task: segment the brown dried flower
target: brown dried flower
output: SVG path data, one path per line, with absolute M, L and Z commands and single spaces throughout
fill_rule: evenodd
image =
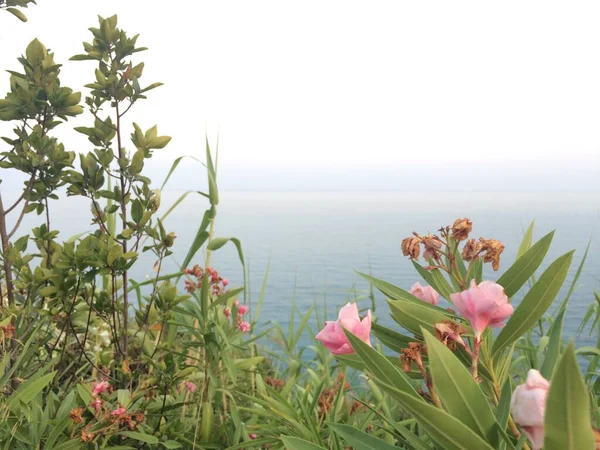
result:
M 82 418 L 83 410 L 80 406 L 71 410 L 70 415 L 71 420 L 72 420 L 77 424 L 84 422 Z
M 403 255 L 408 257 L 412 259 L 418 259 L 420 252 L 420 247 L 421 239 L 414 237 L 409 237 L 404 239 L 403 240 L 401 246 Z
M 462 257 L 464 261 L 470 261 L 475 260 L 478 256 L 482 249 L 482 244 L 478 241 L 473 238 L 467 241 L 463 249 L 462 253 Z
M 6 339 L 9 339 L 13 338 L 14 334 L 15 328 L 12 324 L 9 324 L 5 326 L 1 326 L 0 329 L 4 335 L 5 340 Z
M 90 442 L 92 441 L 94 437 L 94 433 L 92 432 L 88 432 L 84 429 L 82 429 L 81 438 L 80 438 L 82 442 Z
M 442 246 L 443 242 L 436 236 L 429 233 L 428 235 L 422 238 L 422 242 L 425 248 L 423 255 L 426 261 L 430 258 L 436 261 L 440 261 L 440 250 Z
M 142 412 L 137 412 L 135 415 L 135 421 L 139 424 L 144 423 L 145 421 L 145 414 Z
M 486 263 L 491 262 L 493 270 L 495 271 L 499 270 L 500 256 L 504 249 L 504 244 L 497 240 L 493 239 L 489 239 L 479 238 L 482 245 L 482 250 L 480 251 L 485 252 L 483 260 Z
M 403 367 L 404 371 L 409 372 L 411 362 L 414 362 L 421 371 L 423 368 L 422 354 L 426 354 L 426 349 L 421 343 L 415 342 L 410 342 L 408 348 L 402 349 L 402 354 L 400 358 L 403 363 Z
M 436 337 L 447 347 L 453 352 L 456 348 L 457 343 L 463 346 L 465 345 L 464 341 L 460 335 L 464 334 L 467 330 L 459 324 L 451 321 L 443 321 L 434 325 Z
M 452 226 L 452 236 L 455 240 L 460 241 L 467 239 L 469 234 L 472 230 L 472 222 L 467 218 L 463 218 L 461 219 L 457 219 Z

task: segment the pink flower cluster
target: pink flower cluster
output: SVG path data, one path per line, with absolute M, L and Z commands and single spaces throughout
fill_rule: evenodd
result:
M 251 328 L 251 324 L 247 321 L 243 321 L 243 317 L 248 313 L 249 308 L 245 305 L 240 305 L 239 300 L 235 300 L 233 307 L 236 312 L 236 327 L 244 333 L 248 333 Z M 223 309 L 224 316 L 228 319 L 230 319 L 232 314 L 232 309 L 228 307 Z
M 198 265 L 196 265 L 192 268 L 186 268 L 184 271 L 185 274 L 196 278 L 195 282 L 189 280 L 185 280 L 185 288 L 187 292 L 192 293 L 197 289 L 201 288 L 205 273 L 208 275 L 211 291 L 213 295 L 217 295 L 221 294 L 229 283 L 227 279 L 221 277 L 215 269 L 209 267 L 204 270 Z

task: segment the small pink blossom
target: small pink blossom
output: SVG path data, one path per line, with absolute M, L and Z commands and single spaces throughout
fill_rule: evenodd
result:
M 224 314 L 227 318 L 228 320 L 231 316 L 231 308 L 224 308 L 223 312 Z
M 228 285 L 229 283 L 230 282 L 226 279 L 222 279 L 222 283 L 224 287 Z
M 242 321 L 238 326 L 238 329 L 244 333 L 248 333 L 250 331 L 251 327 L 250 323 L 246 321 Z
M 184 384 L 185 387 L 188 391 L 193 393 L 194 392 L 198 389 L 197 388 L 196 384 L 193 383 L 189 381 L 186 381 Z
M 240 304 L 238 299 L 236 299 L 233 304 L 234 307 L 239 308 Z
M 550 385 L 549 381 L 544 378 L 538 370 L 532 369 L 528 372 L 526 382 L 516 387 L 511 400 L 511 413 L 514 420 L 528 437 L 532 444 L 534 450 L 538 450 L 543 447 L 544 437 L 544 420 L 546 401 Z
M 514 307 L 509 303 L 503 287 L 496 283 L 491 281 L 484 281 L 478 285 L 473 279 L 469 289 L 458 293 L 451 294 L 450 298 L 453 303 L 461 313 L 470 323 L 475 333 L 476 337 L 480 337 L 483 332 L 488 326 L 495 327 L 500 327 L 505 326 L 503 322 L 513 313 Z
M 249 436 L 249 439 L 253 440 L 257 439 L 258 435 L 257 437 L 257 434 L 253 433 L 251 433 L 247 436 Z
M 416 282 L 411 288 L 409 292 L 414 296 L 427 303 L 434 305 L 438 305 L 439 299 L 439 294 L 430 286 L 421 286 L 419 282 Z
M 104 392 L 110 387 L 110 384 L 106 381 L 103 381 L 99 382 L 95 382 L 93 387 L 92 396 L 96 396 L 103 393 Z
M 338 321 L 327 321 L 324 328 L 314 337 L 319 341 L 334 354 L 342 354 L 355 353 L 344 332 L 344 328 L 353 334 L 370 346 L 371 316 L 370 309 L 367 313 L 366 317 L 361 321 L 356 303 L 348 303 L 339 311 Z
M 240 305 L 238 308 L 238 313 L 240 316 L 244 316 L 248 311 L 248 307 L 245 305 Z
M 111 415 L 115 416 L 119 416 L 124 414 L 126 413 L 126 409 L 122 407 L 119 408 L 111 412 Z

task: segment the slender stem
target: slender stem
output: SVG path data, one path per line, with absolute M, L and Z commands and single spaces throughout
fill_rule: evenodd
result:
M 128 320 L 129 316 L 128 287 L 128 272 L 126 269 L 123 273 L 123 318 L 123 355 L 125 359 L 127 358 L 128 344 Z M 123 231 L 127 228 L 126 186 L 126 181 L 122 170 L 120 173 L 121 197 L 121 208 Z M 115 106 L 116 110 L 116 132 L 119 158 L 122 159 L 125 155 L 122 147 L 121 132 L 121 116 L 119 112 L 119 102 L 117 101 Z M 127 240 L 123 238 L 122 245 L 124 254 L 127 253 Z
M 477 382 L 478 378 L 478 370 L 479 354 L 481 342 L 481 337 L 479 336 L 475 336 L 474 341 L 474 349 L 472 355 L 472 373 L 473 377 Z
M 6 225 L 6 213 L 3 206 L 2 196 L 0 192 L 0 238 L 3 254 L 3 263 L 5 275 L 8 304 L 11 307 L 14 303 L 14 296 L 12 282 L 12 273 L 11 262 L 7 257 L 7 253 L 9 246 L 9 237 Z M 3 306 L 3 299 L 0 297 L 0 306 Z

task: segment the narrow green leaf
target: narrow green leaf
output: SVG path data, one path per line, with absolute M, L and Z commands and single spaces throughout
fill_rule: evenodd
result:
M 45 389 L 55 376 L 56 372 L 52 372 L 45 375 L 37 377 L 33 377 L 21 384 L 13 394 L 8 398 L 8 407 L 12 410 L 20 403 L 28 404 L 41 392 Z
M 455 357 L 453 353 L 428 331 L 423 330 L 427 348 L 429 364 L 435 387 L 446 410 L 451 415 L 466 425 L 494 447 L 498 444 L 498 436 L 496 430 L 496 422 L 488 401 L 477 383 L 464 365 Z
M 542 262 L 549 248 L 553 238 L 554 230 L 542 238 L 521 256 L 497 281 L 504 289 L 506 294 L 510 299 L 525 284 Z
M 498 336 L 493 345 L 492 352 L 494 354 L 501 350 L 506 346 L 514 342 L 537 322 L 547 310 L 552 303 L 559 291 L 567 275 L 568 271 L 574 252 L 572 251 L 556 259 L 546 270 L 525 296 L 522 302 L 516 309 Z M 523 258 L 534 249 L 535 244 L 526 254 Z
M 16 17 L 21 21 L 23 22 L 27 22 L 28 20 L 26 16 L 19 10 L 15 8 L 7 8 L 6 11 L 10 13 Z
M 552 375 L 560 354 L 562 343 L 562 334 L 565 312 L 566 314 L 566 308 L 562 308 L 559 312 L 558 316 L 555 319 L 549 331 L 549 340 L 544 359 L 540 372 L 545 378 L 550 379 Z
M 150 444 L 158 444 L 159 442 L 158 437 L 148 434 L 139 432 L 131 431 L 124 431 L 119 433 L 119 434 L 136 440 L 142 442 Z
M 387 347 L 399 353 L 402 349 L 407 348 L 410 342 L 414 341 L 413 337 L 406 336 L 388 328 L 378 324 L 379 323 L 372 323 L 372 331 L 375 336 Z
M 388 360 L 385 356 L 381 354 L 348 331 L 343 330 L 348 338 L 353 349 L 362 360 L 370 373 L 374 374 L 376 378 L 386 383 L 391 385 L 415 398 L 422 400 L 415 389 L 410 379 L 397 367 Z
M 426 403 L 415 397 L 398 390 L 395 386 L 376 380 L 379 385 L 394 398 L 398 401 L 403 408 L 411 415 L 412 415 L 423 428 L 444 450 L 492 450 L 492 447 L 474 432 L 461 422 L 444 411 L 432 405 Z
M 196 235 L 181 266 L 181 270 L 183 270 L 188 267 L 188 266 L 198 251 L 206 241 L 210 234 L 206 231 L 210 223 L 209 214 L 209 210 L 204 213 L 203 219 L 200 225 Z
M 296 437 L 288 436 L 282 436 L 281 439 L 284 445 L 286 450 L 328 450 L 323 447 L 314 444 L 305 440 Z
M 454 289 L 450 285 L 441 273 L 439 269 L 435 269 L 428 271 L 423 268 L 420 264 L 413 260 L 413 265 L 422 278 L 437 292 L 443 297 L 448 300 L 450 299 L 450 294 L 454 293 Z
M 391 445 L 380 439 L 365 433 L 351 426 L 342 424 L 330 423 L 327 425 L 343 438 L 353 449 L 360 450 L 397 450 L 396 446 Z
M 518 250 L 516 259 L 518 260 L 531 246 L 533 238 L 533 234 L 534 226 L 535 221 L 532 221 L 525 233 Z
M 444 314 L 442 310 L 438 311 L 427 307 L 428 304 L 424 302 L 416 303 L 405 301 L 392 301 L 388 300 L 392 315 L 396 322 L 401 326 L 421 337 L 421 329 L 423 328 L 434 333 L 434 325 L 445 320 L 452 320 L 451 314 Z
M 573 342 L 571 343 L 563 355 L 557 366 L 551 381 L 546 407 L 545 418 L 545 429 L 544 450 L 592 450 L 596 449 L 589 408 L 589 391 L 581 375 L 575 354 Z

